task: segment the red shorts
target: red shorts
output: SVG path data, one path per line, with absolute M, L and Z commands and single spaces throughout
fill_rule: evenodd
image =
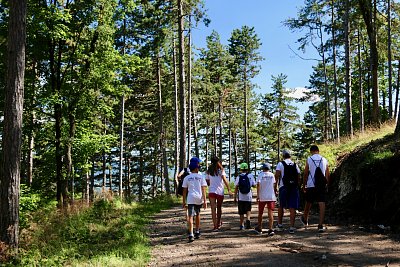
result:
M 261 201 L 259 202 L 258 203 L 258 212 L 261 216 L 263 214 L 265 206 L 267 206 L 268 209 L 273 211 L 275 207 L 275 201 Z
M 219 195 L 215 193 L 209 193 L 208 196 L 210 198 L 214 198 L 220 201 L 223 201 L 224 199 L 224 195 Z

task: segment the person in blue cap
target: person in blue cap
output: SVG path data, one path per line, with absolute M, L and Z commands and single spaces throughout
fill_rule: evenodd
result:
M 271 167 L 269 163 L 263 163 L 262 166 L 262 171 L 258 174 L 257 181 L 257 191 L 258 213 L 258 226 L 256 229 L 261 235 L 263 227 L 262 229 L 263 213 L 266 205 L 268 209 L 268 219 L 269 217 L 268 226 L 269 224 L 268 236 L 274 235 L 273 226 L 273 214 L 275 206 L 276 199 L 275 184 L 276 182 L 274 174 L 270 172 Z
M 201 160 L 195 157 L 190 160 L 189 167 L 191 174 L 185 177 L 182 184 L 183 190 L 183 208 L 187 209 L 188 219 L 188 229 L 189 237 L 188 235 L 189 242 L 193 242 L 195 238 L 196 239 L 200 238 L 200 211 L 202 206 L 205 210 L 207 207 L 206 196 L 206 192 L 207 184 L 205 179 L 199 171 L 200 165 Z M 193 230 L 194 218 L 195 216 L 195 233 Z

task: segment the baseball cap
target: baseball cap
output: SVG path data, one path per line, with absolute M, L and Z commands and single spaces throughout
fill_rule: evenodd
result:
M 248 170 L 248 164 L 244 162 L 240 164 L 240 169 L 243 170 Z
M 191 171 L 197 168 L 199 168 L 199 163 L 195 162 L 190 162 L 189 167 L 189 168 Z
M 190 160 L 190 163 L 194 162 L 192 163 L 197 163 L 198 164 L 202 162 L 202 160 L 200 160 L 200 159 L 196 157 L 192 157 Z
M 268 163 L 263 163 L 262 165 L 262 169 L 266 169 L 270 170 L 271 169 L 271 165 Z

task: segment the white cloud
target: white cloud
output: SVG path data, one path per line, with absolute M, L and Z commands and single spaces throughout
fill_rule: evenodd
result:
M 303 98 L 307 96 L 306 93 L 311 91 L 310 89 L 303 87 L 297 87 L 293 89 L 288 93 L 288 96 L 293 98 L 295 99 L 299 99 Z M 321 100 L 319 96 L 314 94 L 309 96 L 310 97 L 307 102 L 317 102 Z

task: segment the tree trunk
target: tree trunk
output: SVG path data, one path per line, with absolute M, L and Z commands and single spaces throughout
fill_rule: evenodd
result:
M 128 156 L 126 165 L 127 173 L 127 191 L 126 196 L 129 200 L 131 196 L 131 160 Z
M 244 76 L 243 80 L 244 84 L 243 92 L 244 98 L 244 135 L 245 147 L 244 145 L 245 150 L 244 161 L 246 161 L 248 165 L 249 163 L 250 165 L 249 151 L 249 147 L 248 128 L 248 107 L 247 80 L 247 68 L 245 65 L 244 72 Z
M 165 190 L 167 194 L 170 194 L 170 189 L 168 173 L 168 167 L 166 149 L 166 136 L 164 125 L 164 116 L 162 102 L 162 92 L 161 79 L 161 75 L 160 56 L 158 55 L 156 60 L 157 60 L 156 64 L 157 64 L 157 73 L 158 95 L 158 102 L 159 124 L 159 130 L 160 134 L 159 145 L 161 152 L 161 163 L 162 168 L 161 172 L 164 180 Z
M 392 60 L 391 41 L 391 0 L 387 0 L 388 4 L 387 15 L 388 35 L 388 84 L 389 82 L 388 94 L 389 106 L 388 104 L 389 110 L 389 118 L 393 120 L 393 115 L 392 96 Z
M 92 204 L 94 200 L 94 190 L 95 174 L 95 161 L 96 160 L 92 159 L 92 165 L 90 179 L 89 195 L 89 199 Z
M 222 124 L 223 118 L 222 120 L 223 109 L 222 105 L 223 95 L 221 94 L 219 101 L 219 117 L 218 121 L 219 129 L 219 152 L 218 156 L 222 161 L 223 145 L 223 129 Z
M 374 0 L 374 12 L 370 0 L 358 0 L 359 6 L 363 16 L 366 26 L 369 39 L 370 49 L 371 68 L 372 82 L 372 110 L 371 123 L 375 126 L 380 127 L 380 118 L 379 95 L 378 72 L 378 59 L 379 59 L 377 46 L 376 25 L 376 0 Z
M 351 77 L 350 50 L 350 21 L 349 17 L 350 7 L 349 0 L 346 0 L 346 7 L 344 23 L 345 23 L 345 68 L 346 72 L 345 73 L 346 95 L 346 119 L 347 133 L 351 139 L 352 138 L 354 134 L 353 130 L 352 107 L 352 96 L 351 81 Z
M 102 161 L 102 175 L 103 173 L 102 178 L 103 176 L 102 185 L 102 191 L 103 197 L 104 197 L 106 185 L 106 178 L 107 180 L 106 171 L 106 155 L 104 151 L 103 150 Z
M 231 177 L 232 173 L 231 174 L 232 158 L 232 148 L 231 150 L 232 144 L 232 135 L 231 118 L 231 114 L 229 114 L 229 123 L 228 128 L 229 126 L 228 133 L 229 139 L 228 144 L 229 146 L 228 151 L 229 155 L 228 166 L 228 178 L 229 182 L 231 181 Z
M 120 153 L 119 158 L 120 156 L 119 163 L 119 195 L 122 200 L 123 194 L 123 168 L 124 148 L 124 122 L 125 102 L 125 95 L 123 94 L 121 98 L 121 115 L 120 120 L 121 118 L 120 124 L 121 122 L 120 129 L 120 145 L 119 143 L 120 149 Z
M 174 104 L 175 108 L 174 117 L 174 136 L 175 142 L 174 140 L 175 150 L 175 160 L 174 173 L 175 181 L 174 183 L 175 193 L 177 189 L 177 176 L 178 172 L 179 156 L 180 155 L 179 150 L 179 127 L 178 120 L 179 116 L 178 95 L 178 83 L 177 78 L 176 57 L 175 36 L 174 34 L 173 43 L 173 65 L 174 87 Z
M 237 137 L 236 131 L 233 131 L 233 151 L 234 155 L 235 175 L 237 176 L 239 174 L 238 169 L 238 158 Z
M 206 128 L 205 131 L 205 160 L 206 164 L 208 163 L 209 147 L 209 121 L 207 118 L 207 122 L 205 128 Z
M 395 121 L 397 121 L 399 116 L 398 117 L 399 111 L 399 100 L 400 82 L 400 58 L 398 61 L 397 83 L 396 86 L 395 106 L 395 111 L 394 115 L 395 117 Z
M 331 7 L 331 14 L 332 34 L 332 48 L 333 68 L 333 73 L 334 85 L 333 92 L 334 90 L 335 114 L 335 126 L 336 133 L 335 131 L 336 141 L 338 143 L 340 143 L 340 132 L 339 109 L 338 96 L 337 77 L 336 56 L 336 40 L 334 23 L 335 19 L 334 6 L 334 0 L 332 0 Z
M 188 121 L 188 132 L 187 136 L 188 140 L 187 149 L 187 159 L 188 163 L 191 157 L 191 149 L 192 141 L 191 143 L 192 127 L 192 111 L 191 107 L 192 101 L 192 81 L 191 72 L 192 68 L 191 49 L 191 26 L 192 28 L 191 21 L 191 16 L 189 13 L 189 18 L 188 39 L 188 50 L 187 54 L 188 58 L 188 66 L 187 71 L 188 71 L 187 75 L 188 83 L 188 99 L 187 103 L 188 107 L 187 109 L 188 113 L 187 123 Z
M 185 165 L 186 155 L 186 107 L 185 84 L 185 67 L 184 52 L 185 48 L 184 35 L 184 25 L 183 4 L 183 0 L 178 0 L 178 27 L 179 49 L 178 53 L 179 63 L 179 79 L 180 117 L 180 166 L 182 169 Z
M 139 151 L 139 179 L 138 183 L 139 193 L 139 201 L 141 202 L 143 199 L 143 191 L 144 173 L 144 165 L 143 152 L 143 148 L 141 147 Z
M 357 38 L 358 44 L 358 57 L 359 77 L 358 83 L 359 91 L 359 103 L 360 123 L 360 129 L 359 129 L 361 133 L 364 133 L 365 128 L 364 119 L 364 93 L 362 83 L 362 73 L 361 51 L 360 34 L 361 36 L 360 27 L 358 27 L 358 34 Z
M 112 170 L 112 158 L 110 154 L 109 159 L 109 189 L 110 195 L 113 195 L 112 185 L 113 181 L 112 182 L 113 177 Z
M 12 247 L 17 252 L 19 241 L 19 198 L 20 176 L 20 166 L 22 135 L 22 123 L 24 92 L 25 58 L 26 24 L 26 20 L 27 4 L 26 0 L 9 0 L 9 16 L 8 33 L 6 86 L 5 88 L 3 141 L 2 165 L 0 179 L 0 240 Z
M 195 151 L 195 155 L 198 159 L 200 156 L 199 146 L 198 131 L 197 133 L 198 129 L 197 122 L 196 116 L 197 118 L 197 112 L 196 107 L 192 98 L 192 106 L 191 104 L 193 115 L 193 129 L 194 139 Z

